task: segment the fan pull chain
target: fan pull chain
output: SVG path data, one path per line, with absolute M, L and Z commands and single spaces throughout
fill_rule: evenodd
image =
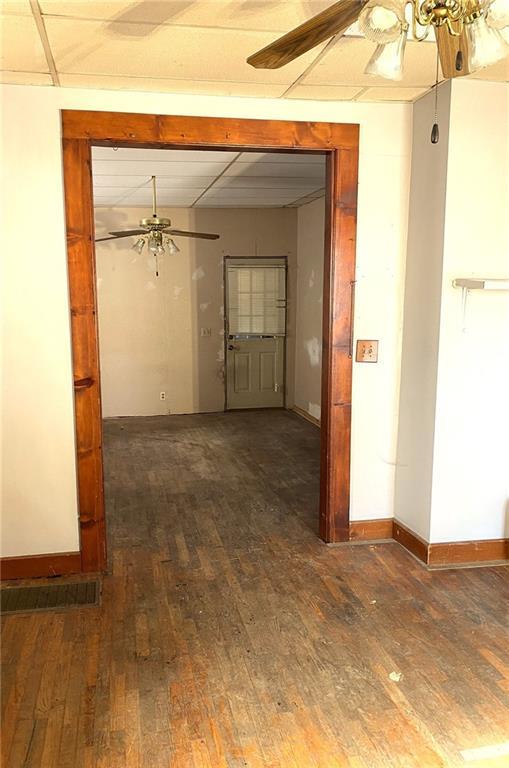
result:
M 158 254 L 156 251 L 155 257 L 155 261 L 156 265 L 155 274 L 156 277 L 159 277 L 159 273 L 158 258 Z
M 438 82 L 439 62 L 438 47 L 437 49 L 436 67 L 435 88 L 435 100 L 434 115 L 435 119 L 434 123 L 432 127 L 431 136 L 431 143 L 436 145 L 439 141 L 438 111 Z

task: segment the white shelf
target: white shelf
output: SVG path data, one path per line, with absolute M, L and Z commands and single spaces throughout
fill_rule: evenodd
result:
M 453 280 L 453 287 L 471 290 L 509 290 L 509 279 L 503 278 L 494 279 L 488 278 L 457 278 Z

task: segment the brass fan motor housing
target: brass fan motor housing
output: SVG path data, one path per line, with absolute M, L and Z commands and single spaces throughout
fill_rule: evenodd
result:
M 140 226 L 145 227 L 151 230 L 162 230 L 171 227 L 171 220 L 167 218 L 152 216 L 153 217 L 144 218 L 140 220 Z
M 462 17 L 464 10 L 463 3 L 458 0 L 425 0 L 420 9 L 421 18 L 437 27 L 453 22 L 457 21 Z

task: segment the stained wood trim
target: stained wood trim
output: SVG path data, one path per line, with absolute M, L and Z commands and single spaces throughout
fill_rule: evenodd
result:
M 340 148 L 358 148 L 359 125 L 349 124 L 233 118 L 219 118 L 158 115 L 88 111 L 64 110 L 62 114 L 63 138 L 91 140 L 96 144 L 126 143 L 131 146 L 161 145 L 165 147 L 174 146 L 224 147 L 230 149 L 253 149 L 262 148 L 266 150 L 303 149 L 322 151 Z
M 293 405 L 290 410 L 300 417 L 317 427 L 320 428 L 320 420 L 314 417 L 303 409 L 295 405 Z
M 102 431 L 98 337 L 96 305 L 96 287 L 91 158 L 90 142 L 86 140 L 65 138 L 63 142 L 63 156 L 69 285 L 72 341 L 78 487 L 81 566 L 83 572 L 103 571 L 106 567 L 106 537 L 104 515 L 102 446 Z
M 392 537 L 406 549 L 424 563 L 428 564 L 428 543 L 423 539 L 398 521 L 394 520 Z
M 81 569 L 81 552 L 66 552 L 30 556 L 12 557 L 0 558 L 0 571 L 2 580 L 28 578 L 49 577 L 79 573 Z
M 428 545 L 428 565 L 433 566 L 441 566 L 446 565 L 495 562 L 500 561 L 509 561 L 509 538 L 498 539 L 442 543 L 432 543 Z
M 350 541 L 356 541 L 385 540 L 392 539 L 393 531 L 393 518 L 378 519 L 357 521 L 350 522 Z
M 320 498 L 320 537 L 330 543 L 349 540 L 350 462 L 351 426 L 352 353 L 351 346 L 353 317 L 352 292 L 355 276 L 358 158 L 358 148 L 336 150 L 328 156 L 327 164 L 323 323 L 322 387 Z
M 178 147 L 223 148 L 227 150 L 295 150 L 326 153 L 328 184 L 325 252 L 322 415 L 321 436 L 320 534 L 327 543 L 349 540 L 351 382 L 351 285 L 354 280 L 358 163 L 359 126 L 348 124 L 220 118 L 169 116 L 67 110 L 62 112 L 64 168 L 75 396 L 82 571 L 100 571 L 106 568 L 106 554 L 103 494 L 100 383 L 95 286 L 95 259 L 90 151 L 91 144 L 142 147 Z
M 410 530 L 395 519 L 393 523 L 393 538 L 425 564 L 430 567 L 438 567 L 509 561 L 509 538 L 486 540 L 477 540 L 457 542 L 429 543 Z

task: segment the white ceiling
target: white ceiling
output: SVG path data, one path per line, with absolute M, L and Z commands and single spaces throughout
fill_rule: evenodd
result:
M 413 101 L 429 89 L 435 78 L 435 45 L 409 41 L 406 49 L 404 79 L 397 83 L 362 74 L 374 48 L 373 44 L 355 35 L 355 31 L 328 47 L 323 44 L 283 68 L 276 70 L 257 70 L 246 64 L 246 57 L 330 5 L 331 0 L 109 0 L 0 0 L 1 46 L 1 80 L 10 83 L 200 94 L 331 100 L 392 101 Z M 509 81 L 509 58 L 471 77 L 501 81 Z
M 159 207 L 296 207 L 324 195 L 325 181 L 325 158 L 320 154 L 233 152 L 182 150 L 164 150 L 94 147 L 92 151 L 92 159 L 95 206 L 150 207 L 152 200 L 151 175 L 157 176 L 157 198 Z

